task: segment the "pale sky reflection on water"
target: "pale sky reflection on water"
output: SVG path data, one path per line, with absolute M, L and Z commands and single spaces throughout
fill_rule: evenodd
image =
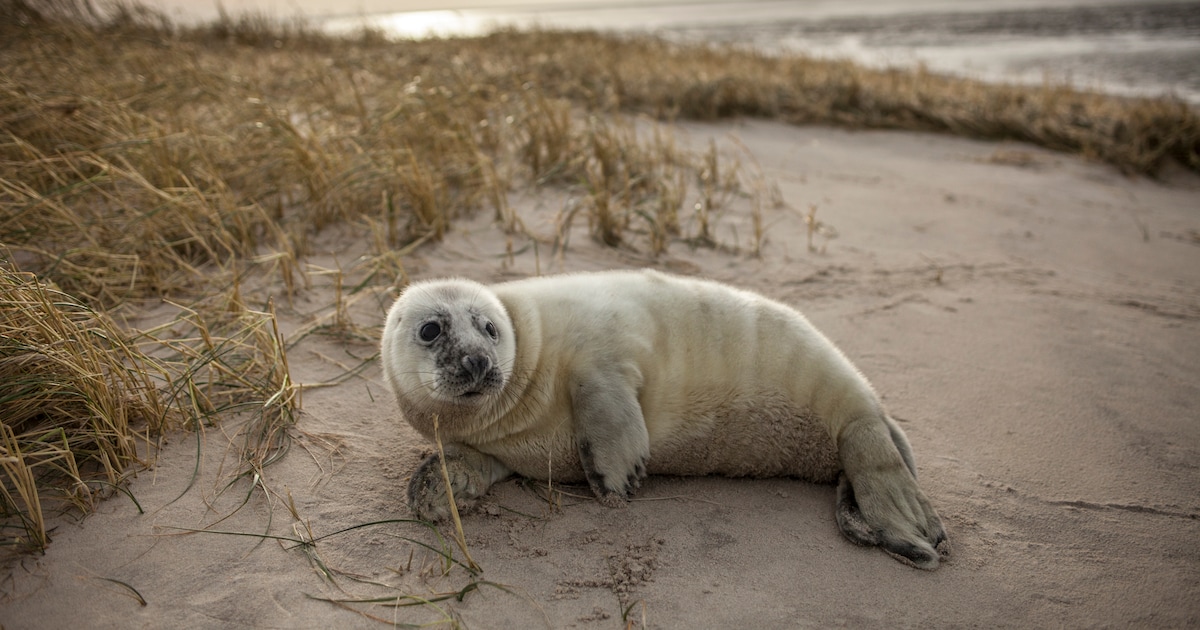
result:
M 249 11 L 279 18 L 299 16 L 332 33 L 352 33 L 366 26 L 399 38 L 483 35 L 499 27 L 538 27 L 656 33 L 671 40 L 728 43 L 752 47 L 768 53 L 793 52 L 819 57 L 846 59 L 872 67 L 916 67 L 988 81 L 1069 83 L 1079 88 L 1149 96 L 1173 95 L 1200 105 L 1200 0 L 654 0 L 650 3 L 620 0 L 225 0 L 219 2 L 231 16 Z M 142 0 L 182 23 L 202 22 L 218 17 L 218 3 L 189 0 Z

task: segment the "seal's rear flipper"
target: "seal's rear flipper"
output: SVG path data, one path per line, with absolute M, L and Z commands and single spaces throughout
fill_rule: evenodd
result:
M 879 544 L 879 538 L 870 526 L 864 521 L 854 496 L 853 488 L 844 472 L 841 472 L 837 492 L 836 517 L 838 525 L 842 532 L 850 541 L 863 546 L 875 546 Z
M 919 569 L 932 570 L 937 568 L 942 560 L 950 555 L 950 547 L 944 530 L 939 522 L 935 524 L 936 530 L 929 535 L 933 545 L 928 545 L 923 541 L 917 544 L 889 534 L 889 532 L 874 529 L 865 521 L 855 498 L 853 488 L 844 472 L 840 475 L 837 493 L 836 520 L 841 531 L 850 541 L 863 546 L 877 546 L 897 560 Z

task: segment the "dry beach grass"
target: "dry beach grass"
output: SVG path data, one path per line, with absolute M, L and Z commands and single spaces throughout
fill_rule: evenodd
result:
M 1137 100 L 1078 92 L 1059 86 L 1024 87 L 984 84 L 920 72 L 872 71 L 841 63 L 675 44 L 656 39 L 582 33 L 504 31 L 480 38 L 392 42 L 374 31 L 347 38 L 330 38 L 301 23 L 237 16 L 199 28 L 182 28 L 132 4 L 109 9 L 81 0 L 0 0 L 0 454 L 5 543 L 22 549 L 46 546 L 49 512 L 88 509 L 97 498 L 121 490 L 126 475 L 150 462 L 162 433 L 218 425 L 234 416 L 243 417 L 241 459 L 230 474 L 255 488 L 260 470 L 285 452 L 302 388 L 292 381 L 273 304 L 247 298 L 249 287 L 280 286 L 280 299 L 292 300 L 323 274 L 340 288 L 322 327 L 337 334 L 371 337 L 379 329 L 358 327 L 344 315 L 346 302 L 405 283 L 404 255 L 440 238 L 469 212 L 488 212 L 511 234 L 526 230 L 507 200 L 512 190 L 551 189 L 570 194 L 545 254 L 562 256 L 572 220 L 586 221 L 594 240 L 655 255 L 681 244 L 756 252 L 764 230 L 759 220 L 744 243 L 722 243 L 709 228 L 709 215 L 734 202 L 758 209 L 778 202 L 770 184 L 747 162 L 713 146 L 691 150 L 645 119 L 771 118 L 793 123 L 933 131 L 979 138 L 1020 140 L 1101 160 L 1128 174 L 1153 175 L 1170 162 L 1200 172 L 1200 119 L 1188 105 L 1167 99 Z M 324 270 L 305 263 L 322 231 L 338 228 L 365 234 L 372 247 L 348 269 Z

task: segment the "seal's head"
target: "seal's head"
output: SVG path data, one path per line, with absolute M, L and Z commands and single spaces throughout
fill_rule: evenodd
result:
M 488 288 L 474 281 L 452 279 L 416 283 L 405 289 L 389 311 L 382 338 L 381 359 L 385 380 L 396 395 L 407 418 L 419 430 L 427 432 L 425 415 L 440 414 L 444 421 L 470 414 L 476 409 L 485 408 L 502 392 L 510 377 L 516 348 L 513 325 L 505 308 Z

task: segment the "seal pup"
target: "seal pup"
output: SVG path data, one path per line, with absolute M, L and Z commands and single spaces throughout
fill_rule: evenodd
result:
M 818 482 L 838 482 L 836 519 L 842 532 L 854 543 L 879 546 L 894 557 L 919 568 L 935 569 L 947 548 L 945 531 L 935 510 L 919 488 L 911 448 L 901 428 L 887 415 L 871 385 L 841 352 L 798 311 L 760 295 L 713 282 L 643 270 L 560 275 L 527 279 L 488 286 L 462 278 L 417 282 L 404 289 L 388 313 L 381 343 L 382 371 L 405 420 L 432 441 L 436 420 L 454 497 L 465 504 L 483 495 L 493 483 L 515 473 L 531 478 L 587 483 L 601 504 L 621 507 L 647 474 L 755 476 L 791 476 Z M 435 453 L 420 464 L 407 487 L 409 507 L 418 518 L 441 521 L 450 515 L 439 458 Z

